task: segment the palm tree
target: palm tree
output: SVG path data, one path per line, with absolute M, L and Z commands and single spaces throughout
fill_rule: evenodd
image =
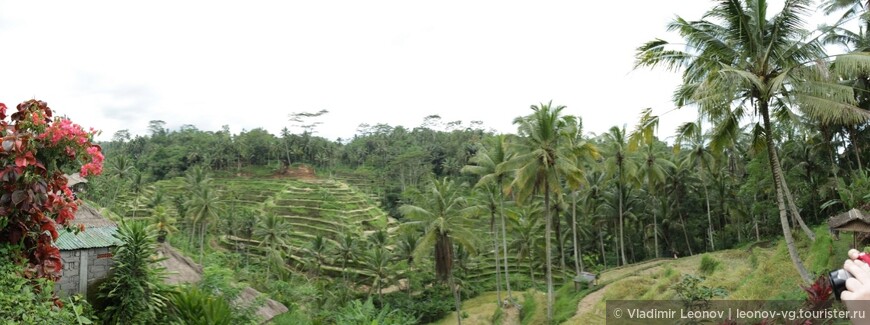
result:
M 369 291 L 369 297 L 373 290 L 377 290 L 379 301 L 383 301 L 383 297 L 382 290 L 384 286 L 388 286 L 393 282 L 395 273 L 395 263 L 392 262 L 393 257 L 391 252 L 382 246 L 376 246 L 372 245 L 369 249 L 364 252 L 362 259 L 367 270 L 373 273 L 372 284 Z
M 703 187 L 706 205 L 708 224 L 708 229 L 707 233 L 711 251 L 715 250 L 714 232 L 712 222 L 709 194 L 705 173 L 709 174 L 711 169 L 710 165 L 714 158 L 706 143 L 704 134 L 702 130 L 702 122 L 699 118 L 696 122 L 686 122 L 678 127 L 675 147 L 678 151 L 682 144 L 688 144 L 691 148 L 681 163 L 690 167 L 697 167 L 697 174 Z
M 207 232 L 209 222 L 218 217 L 222 210 L 223 202 L 217 194 L 208 187 L 204 187 L 194 193 L 187 203 L 189 211 L 193 219 L 193 224 L 200 223 L 200 263 L 201 265 L 204 253 L 204 239 Z
M 153 213 L 152 211 L 151 221 L 155 228 L 157 232 L 157 242 L 161 243 L 165 242 L 166 236 L 171 233 L 179 230 L 174 226 L 176 222 L 176 218 L 174 218 L 167 213 L 165 207 L 161 205 L 154 208 Z
M 652 115 L 651 109 L 645 109 L 637 126 L 630 136 L 630 142 L 629 149 L 636 150 L 641 146 L 643 147 L 642 157 L 643 162 L 640 166 L 639 171 L 640 177 L 646 181 L 647 190 L 652 201 L 656 200 L 659 187 L 666 181 L 668 170 L 675 166 L 656 145 L 658 143 L 655 137 L 658 128 L 659 118 Z M 660 257 L 660 252 L 658 242 L 659 233 L 657 217 L 655 208 L 650 209 L 653 216 L 653 233 L 655 245 L 655 252 L 656 258 Z M 653 201 L 652 206 L 657 206 Z
M 284 256 L 289 245 L 288 241 L 290 237 L 291 227 L 283 217 L 273 214 L 266 214 L 257 218 L 253 235 L 260 241 L 258 246 L 267 248 L 267 267 L 266 280 L 270 279 L 271 264 L 283 264 Z M 282 263 L 273 263 L 278 261 Z
M 325 264 L 327 251 L 329 250 L 327 246 L 327 242 L 322 235 L 316 235 L 312 240 L 309 247 L 305 250 L 309 258 L 309 268 L 313 271 L 315 276 L 321 275 L 322 265 Z
M 582 166 L 590 161 L 600 159 L 600 154 L 598 148 L 592 143 L 587 141 L 583 136 L 583 129 L 582 120 L 578 116 L 574 124 L 569 124 L 566 133 L 571 142 L 570 146 L 574 149 L 577 161 L 575 162 L 579 170 L 583 170 Z M 576 275 L 585 270 L 582 259 L 582 244 L 580 246 L 577 231 L 578 224 L 576 214 L 577 210 L 576 206 L 579 194 L 579 188 L 574 188 L 571 192 L 572 215 L 571 226 L 571 231 L 573 239 L 573 246 L 575 270 Z M 585 178 L 583 180 L 585 185 Z
M 494 143 L 491 150 L 483 149 L 470 159 L 471 164 L 463 167 L 462 172 L 476 175 L 480 177 L 474 187 L 484 191 L 487 198 L 493 199 L 497 199 L 498 203 L 497 209 L 490 199 L 491 215 L 491 232 L 496 242 L 494 244 L 496 252 L 496 268 L 498 268 L 498 255 L 497 232 L 494 228 L 495 211 L 499 211 L 502 243 L 502 252 L 505 278 L 505 282 L 509 300 L 513 302 L 510 280 L 509 266 L 507 256 L 507 243 L 506 220 L 504 211 L 504 196 L 500 194 L 506 187 L 507 172 L 498 170 L 498 166 L 509 160 L 511 156 L 508 152 L 507 147 L 507 137 L 504 135 L 497 135 L 494 139 Z M 501 296 L 499 291 L 498 298 L 501 304 Z M 496 276 L 498 280 L 498 270 Z
M 348 282 L 347 271 L 346 264 L 347 266 L 348 261 L 356 256 L 358 248 L 357 238 L 360 236 L 351 232 L 346 232 L 340 239 L 337 243 L 337 245 L 335 248 L 337 253 L 342 260 L 342 274 L 345 282 Z
M 784 178 L 777 151 L 772 117 L 782 119 L 792 115 L 795 108 L 824 123 L 865 121 L 869 113 L 856 107 L 853 88 L 832 82 L 832 76 L 852 75 L 869 70 L 870 57 L 856 54 L 839 55 L 831 67 L 818 63 L 828 59 L 819 37 L 807 40 L 808 31 L 803 29 L 804 19 L 811 11 L 808 0 L 787 0 L 779 13 L 768 15 L 767 0 L 721 1 L 698 21 L 688 21 L 678 16 L 667 28 L 679 32 L 689 47 L 684 51 L 670 49 L 667 41 L 659 39 L 646 43 L 638 49 L 636 65 L 652 67 L 663 65 L 672 70 L 683 69 L 683 84 L 675 91 L 675 101 L 678 106 L 696 104 L 701 114 L 713 119 L 740 111 L 739 118 L 751 112 L 761 122 L 755 124 L 756 134 L 764 140 L 776 194 L 782 228 L 792 261 L 804 280 L 810 283 L 811 279 L 798 254 L 788 224 L 787 213 L 791 212 L 796 219 L 800 219 Z M 734 128 L 739 127 L 739 123 L 729 123 Z
M 460 195 L 458 186 L 451 180 L 446 178 L 441 180 L 433 180 L 423 197 L 420 205 L 407 204 L 400 207 L 399 211 L 410 220 L 403 225 L 424 229 L 424 233 L 415 252 L 415 259 L 419 260 L 421 256 L 434 247 L 435 253 L 435 272 L 438 279 L 443 282 L 448 281 L 454 296 L 458 324 L 461 324 L 461 310 L 460 297 L 452 275 L 454 255 L 454 242 L 464 247 L 471 252 L 476 251 L 472 240 L 476 237 L 471 230 L 465 217 L 466 199 Z
M 617 208 L 619 228 L 619 243 L 622 265 L 628 264 L 625 251 L 624 238 L 624 216 L 625 212 L 624 203 L 626 188 L 628 181 L 634 177 L 636 173 L 637 167 L 634 160 L 634 156 L 629 154 L 628 147 L 628 139 L 624 127 L 620 128 L 613 125 L 608 132 L 604 134 L 604 144 L 606 155 L 604 163 L 609 175 L 615 178 L 615 185 L 617 189 Z
M 558 194 L 562 192 L 561 179 L 565 179 L 570 186 L 578 187 L 583 173 L 577 168 L 575 150 L 570 146 L 571 142 L 565 135 L 567 126 L 573 123 L 574 116 L 561 117 L 561 113 L 565 106 L 552 107 L 551 103 L 530 106 L 534 113 L 528 116 L 515 119 L 513 123 L 518 125 L 518 137 L 511 144 L 511 149 L 515 154 L 512 158 L 499 166 L 498 171 L 503 172 L 514 170 L 515 174 L 511 187 L 520 199 L 526 199 L 538 193 L 543 193 L 545 226 L 545 234 L 547 287 L 547 320 L 552 320 L 554 296 L 552 280 L 552 260 L 551 243 L 552 221 L 550 210 L 551 194 Z
M 475 210 L 472 214 L 477 216 L 489 214 L 489 226 L 490 236 L 492 240 L 495 263 L 496 279 L 497 303 L 500 307 L 503 301 L 501 294 L 500 257 L 499 256 L 498 231 L 496 228 L 496 214 L 499 213 L 498 203 L 501 193 L 499 190 L 490 187 L 485 189 L 481 187 L 472 197 L 472 206 L 468 208 Z
M 533 264 L 535 259 L 535 251 L 539 244 L 541 230 L 540 217 L 535 216 L 540 213 L 540 209 L 539 205 L 531 204 L 512 210 L 507 210 L 511 217 L 508 219 L 515 234 L 515 239 L 510 243 L 510 247 L 514 249 L 517 253 L 518 264 L 526 260 L 528 261 L 528 266 L 530 278 L 534 287 L 535 280 Z
M 414 253 L 419 244 L 420 238 L 419 233 L 408 231 L 398 238 L 397 246 L 398 248 L 398 257 L 406 261 L 409 269 L 410 273 L 413 274 L 415 266 Z M 412 292 L 411 274 L 407 277 L 407 287 L 408 295 L 410 296 Z

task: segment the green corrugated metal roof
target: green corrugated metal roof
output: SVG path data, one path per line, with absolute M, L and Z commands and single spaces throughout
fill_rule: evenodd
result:
M 62 230 L 59 231 L 59 236 L 55 243 L 60 250 L 73 250 L 104 247 L 115 246 L 121 244 L 121 241 L 114 237 L 118 227 L 110 226 L 108 227 L 93 227 L 87 228 L 83 231 L 76 234 Z

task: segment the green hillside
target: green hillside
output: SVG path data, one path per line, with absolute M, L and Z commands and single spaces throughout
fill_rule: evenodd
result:
M 628 300 L 666 300 L 677 299 L 672 286 L 680 281 L 683 274 L 690 274 L 703 277 L 701 285 L 726 289 L 727 295 L 716 299 L 737 300 L 805 300 L 806 294 L 801 288 L 802 282 L 791 262 L 783 240 L 772 242 L 758 242 L 738 248 L 674 259 L 661 259 L 632 264 L 602 272 L 599 281 L 599 286 L 576 293 L 570 284 L 556 282 L 562 286 L 557 292 L 555 318 L 565 324 L 605 324 L 606 299 Z M 840 268 L 852 241 L 852 233 L 843 233 L 836 242 L 830 235 L 827 226 L 815 227 L 816 241 L 812 242 L 805 238 L 796 242 L 807 266 L 812 273 L 819 275 L 831 270 Z M 497 309 L 492 296 L 495 292 L 488 292 L 463 304 L 463 309 L 469 314 L 463 324 L 492 324 L 493 315 Z M 540 304 L 528 311 L 533 315 L 520 315 L 525 319 L 536 319 L 547 311 Z M 703 258 L 714 261 L 715 266 L 710 273 L 700 271 Z M 436 324 L 455 324 L 455 313 Z M 545 300 L 544 295 L 538 292 L 541 301 Z

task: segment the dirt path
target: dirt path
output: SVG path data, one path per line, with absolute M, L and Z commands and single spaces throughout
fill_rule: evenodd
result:
M 575 315 L 582 315 L 586 313 L 591 312 L 597 303 L 601 300 L 608 289 L 608 286 L 605 287 L 590 294 L 581 299 L 578 305 L 577 311 Z
M 503 309 L 502 325 L 520 325 L 521 321 L 519 315 L 519 309 L 515 307 L 508 307 Z

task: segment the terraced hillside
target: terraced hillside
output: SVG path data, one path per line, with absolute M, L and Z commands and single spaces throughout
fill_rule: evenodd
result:
M 386 230 L 389 234 L 397 229 L 396 222 L 374 203 L 370 196 L 343 182 L 335 180 L 313 179 L 298 180 L 266 178 L 237 178 L 217 178 L 212 181 L 224 203 L 224 210 L 227 218 L 232 218 L 229 214 L 252 210 L 257 215 L 267 213 L 283 217 L 292 229 L 288 239 L 291 262 L 301 262 L 304 249 L 309 247 L 315 236 L 321 236 L 334 244 L 344 233 L 371 234 L 378 230 Z M 183 177 L 158 182 L 136 195 L 131 193 L 119 199 L 128 208 L 124 218 L 140 219 L 150 216 L 156 199 L 159 203 L 168 208 L 170 213 L 177 214 L 178 203 L 186 197 L 186 189 Z M 226 248 L 253 253 L 261 253 L 257 239 L 237 233 L 220 236 L 218 241 Z M 326 265 L 321 268 L 328 274 L 339 276 L 342 269 L 337 265 Z M 356 264 L 352 262 L 348 266 L 348 272 L 354 275 L 365 275 L 364 271 L 357 270 Z

